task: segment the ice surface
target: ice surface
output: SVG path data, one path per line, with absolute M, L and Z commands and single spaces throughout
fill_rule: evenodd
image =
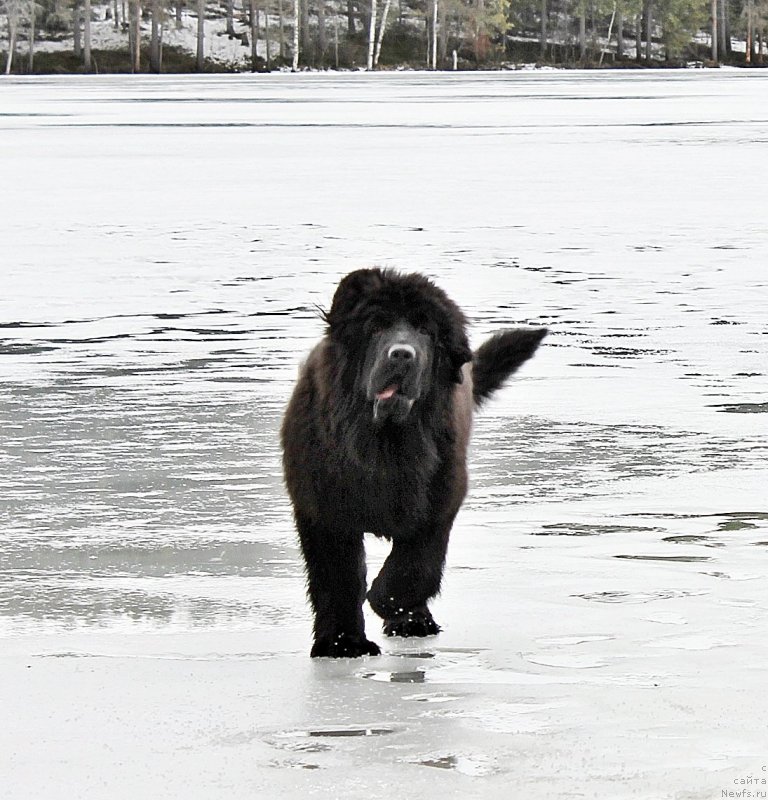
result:
M 733 71 L 687 73 L 221 76 L 6 79 L 0 85 L 2 288 L 0 295 L 0 693 L 2 798 L 202 798 L 411 796 L 429 798 L 713 798 L 764 771 L 768 756 L 765 683 L 768 556 L 768 355 L 765 195 L 768 75 Z M 459 300 L 472 320 L 474 343 L 501 326 L 531 323 L 552 329 L 540 352 L 476 420 L 470 496 L 454 530 L 444 591 L 434 610 L 445 631 L 435 640 L 384 640 L 371 616 L 368 634 L 385 646 L 383 657 L 339 662 L 309 661 L 310 619 L 279 463 L 276 430 L 299 360 L 323 329 L 313 305 L 326 306 L 341 274 L 370 263 L 426 271 Z M 383 543 L 369 542 L 371 574 L 387 553 Z

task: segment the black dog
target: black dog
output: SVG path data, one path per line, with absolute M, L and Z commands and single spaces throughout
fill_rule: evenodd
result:
M 472 354 L 466 335 L 466 319 L 456 304 L 424 276 L 370 268 L 351 273 L 340 282 L 326 319 L 328 331 L 304 364 L 281 426 L 285 475 L 306 564 L 308 589 L 315 616 L 313 656 L 348 657 L 380 654 L 379 647 L 365 637 L 362 606 L 366 596 L 366 569 L 363 536 L 365 531 L 392 540 L 392 551 L 367 595 L 372 609 L 383 618 L 386 635 L 425 636 L 440 632 L 426 604 L 439 591 L 450 531 L 467 489 L 466 454 L 473 410 L 534 353 L 547 330 L 514 329 L 498 333 Z

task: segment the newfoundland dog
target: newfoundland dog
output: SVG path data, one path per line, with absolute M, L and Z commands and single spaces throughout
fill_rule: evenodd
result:
M 426 603 L 439 592 L 450 531 L 467 489 L 466 457 L 473 409 L 491 395 L 538 347 L 546 329 L 512 329 L 498 333 L 473 353 L 468 344 L 465 317 L 457 305 L 425 276 L 378 269 L 362 269 L 347 275 L 340 283 L 325 318 L 328 332 L 307 357 L 286 411 L 281 432 L 285 476 L 306 565 L 308 592 L 315 616 L 312 657 L 354 657 L 380 654 L 380 647 L 366 638 L 362 606 L 366 597 L 388 636 L 423 637 L 440 631 Z M 392 550 L 366 596 L 366 567 L 363 536 L 366 531 L 392 541 Z

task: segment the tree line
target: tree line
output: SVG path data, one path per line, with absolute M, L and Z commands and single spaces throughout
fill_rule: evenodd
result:
M 131 72 L 163 70 L 163 33 L 171 27 L 195 26 L 197 45 L 193 68 L 202 71 L 213 67 L 206 57 L 206 21 L 218 20 L 227 36 L 241 41 L 253 70 L 263 70 L 281 66 L 321 68 L 363 67 L 369 70 L 397 64 L 435 69 L 484 68 L 511 61 L 585 65 L 674 62 L 693 60 L 761 65 L 765 62 L 768 0 L 215 0 L 111 0 L 105 5 L 94 6 L 91 0 L 0 0 L 0 18 L 4 23 L 5 72 L 34 71 L 36 42 L 44 32 L 46 37 L 72 35 L 74 56 L 84 72 L 95 70 L 91 31 L 94 20 L 107 18 L 123 39 Z

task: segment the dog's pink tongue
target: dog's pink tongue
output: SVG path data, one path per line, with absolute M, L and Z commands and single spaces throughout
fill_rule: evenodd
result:
M 391 398 L 396 392 L 399 386 L 395 385 L 391 385 L 375 395 L 377 400 L 385 400 Z

